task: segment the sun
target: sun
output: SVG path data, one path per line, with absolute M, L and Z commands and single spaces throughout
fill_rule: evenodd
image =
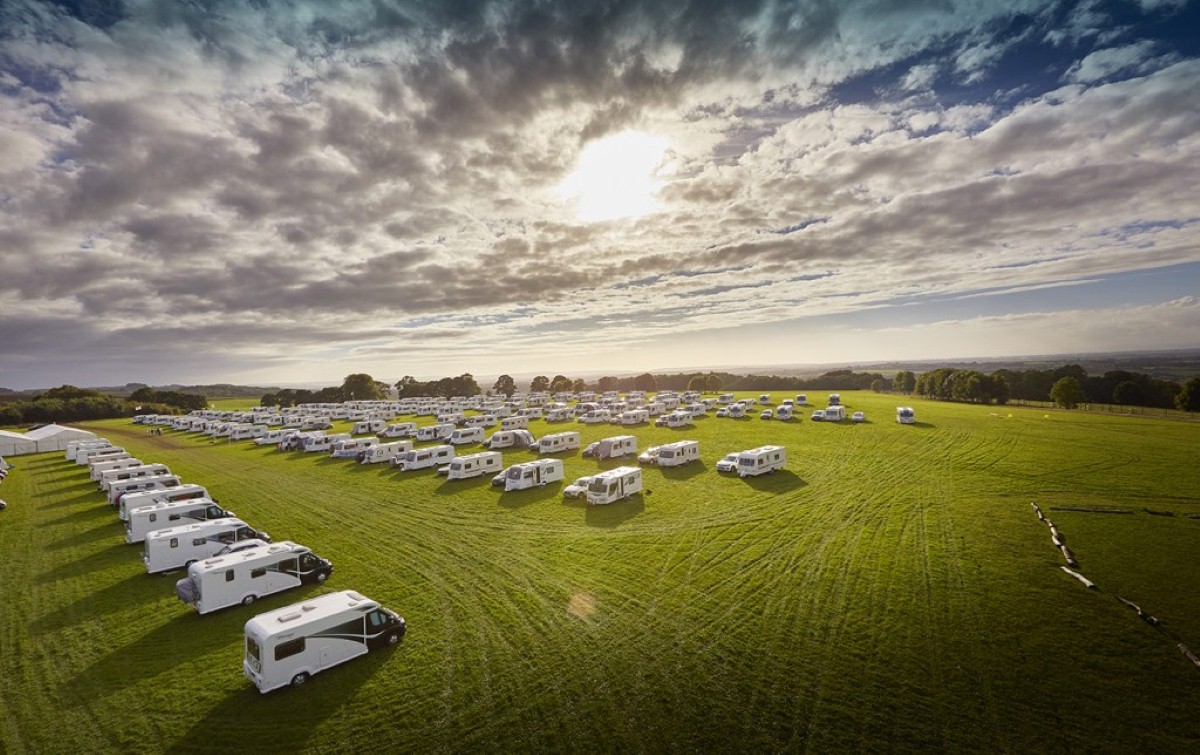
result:
M 581 152 L 576 168 L 559 186 L 559 194 L 565 200 L 574 204 L 577 218 L 589 222 L 638 217 L 656 211 L 659 205 L 656 195 L 663 182 L 660 173 L 668 145 L 666 138 L 635 131 L 628 131 L 590 142 Z

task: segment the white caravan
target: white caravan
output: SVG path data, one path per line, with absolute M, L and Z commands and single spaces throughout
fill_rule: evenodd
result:
M 494 474 L 502 469 L 503 465 L 502 456 L 498 451 L 488 451 L 456 457 L 449 465 L 447 476 L 448 480 L 470 479 L 488 474 Z
M 745 410 L 743 405 L 739 403 L 732 403 L 728 406 L 727 413 L 728 418 L 741 418 L 745 416 Z
M 236 517 L 219 519 L 153 531 L 148 534 L 144 542 L 143 563 L 148 573 L 155 573 L 185 567 L 196 561 L 212 557 L 225 546 L 244 540 L 257 539 L 269 542 L 270 538 L 264 533 L 258 532 Z
M 540 454 L 555 453 L 565 451 L 578 450 L 580 446 L 580 433 L 576 431 L 567 431 L 543 436 L 536 445 L 536 449 Z
M 506 448 L 530 448 L 537 442 L 529 430 L 519 430 L 505 431 L 501 430 L 492 434 L 483 444 L 487 448 L 494 450 Z
M 420 442 L 443 441 L 448 439 L 453 433 L 456 428 L 453 424 L 441 423 L 417 428 L 414 436 L 416 441 Z
M 126 531 L 125 542 L 131 544 L 143 542 L 148 534 L 154 531 L 203 521 L 233 517 L 234 513 L 223 509 L 207 497 L 169 502 L 160 502 L 129 509 L 125 527 Z
M 102 447 L 87 448 L 79 450 L 76 455 L 75 459 L 76 465 L 86 465 L 90 463 L 107 457 L 112 458 L 116 458 L 120 455 L 126 453 L 126 450 L 122 447 L 107 445 Z
M 112 444 L 106 439 L 100 438 L 85 440 L 68 442 L 65 451 L 65 459 L 72 462 L 76 461 L 78 452 L 83 449 L 110 447 Z
M 382 438 L 406 438 L 411 437 L 415 434 L 417 427 L 415 423 L 411 422 L 391 423 L 381 432 L 377 435 Z
M 546 412 L 545 418 L 547 422 L 566 422 L 570 420 L 571 416 L 570 409 L 565 407 L 556 407 Z
M 758 398 L 758 404 L 765 406 L 770 405 L 771 401 L 771 398 L 769 394 L 761 394 Z
M 261 436 L 254 438 L 255 445 L 277 445 L 283 439 L 284 435 L 290 431 L 282 429 L 276 429 L 274 430 L 269 430 Z
M 844 420 L 847 416 L 847 411 L 845 406 L 839 405 L 831 405 L 825 409 L 824 421 L 835 422 Z
M 500 419 L 500 430 L 509 430 L 528 429 L 529 423 L 529 418 L 525 416 L 513 416 Z
M 330 452 L 331 458 L 342 458 L 357 459 L 360 453 L 378 444 L 378 438 L 373 436 L 368 438 L 360 438 L 344 439 L 336 442 L 333 446 Z
M 670 428 L 677 428 L 693 425 L 693 419 L 690 411 L 675 411 L 671 413 L 659 416 L 655 423 L 658 426 Z
M 330 435 L 311 436 L 304 438 L 301 448 L 304 452 L 315 453 L 315 452 L 328 453 L 338 441 L 348 440 L 352 437 L 346 433 L 339 433 Z
M 168 474 L 154 476 L 142 477 L 114 482 L 108 490 L 107 497 L 110 504 L 114 506 L 119 506 L 122 496 L 142 491 L 160 490 L 179 486 L 181 482 L 178 476 Z
M 128 520 L 128 512 L 135 508 L 151 505 L 157 503 L 189 500 L 200 498 L 211 498 L 205 486 L 194 484 L 182 484 L 177 486 L 161 489 L 156 489 L 126 494 L 120 500 L 117 507 L 120 520 L 124 521 Z
M 615 458 L 637 454 L 637 440 L 635 436 L 623 435 L 602 439 L 598 444 L 595 454 L 597 459 Z
M 666 444 L 659 447 L 656 463 L 661 467 L 671 467 L 684 465 L 700 459 L 699 441 L 685 440 Z
M 738 454 L 737 469 L 739 477 L 755 476 L 772 473 L 778 469 L 782 469 L 786 463 L 786 451 L 783 447 L 770 445 L 744 451 Z
M 413 449 L 413 443 L 410 439 L 377 444 L 360 452 L 356 459 L 362 464 L 388 462 L 397 455 Z
M 622 412 L 617 418 L 620 424 L 624 426 L 641 424 L 648 422 L 650 414 L 648 410 L 644 409 L 633 409 Z
M 655 401 L 657 402 L 652 402 L 646 405 L 645 409 L 649 416 L 654 416 L 656 417 L 666 412 L 666 408 L 664 403 Z
M 262 694 L 288 685 L 301 686 L 314 674 L 383 646 L 397 644 L 404 635 L 406 626 L 403 618 L 356 592 L 347 590 L 328 594 L 258 615 L 246 623 L 244 631 L 245 653 L 242 671 Z
M 450 461 L 455 457 L 455 447 L 448 445 L 438 445 L 404 452 L 392 458 L 391 464 L 395 468 L 405 471 L 434 467 Z
M 551 482 L 564 480 L 564 465 L 561 459 L 541 459 L 511 466 L 504 472 L 505 492 L 531 488 L 537 486 L 543 486 Z
M 730 393 L 719 394 L 718 403 L 722 405 L 731 405 L 734 401 L 734 394 Z
M 595 424 L 608 423 L 611 419 L 611 413 L 605 409 L 593 409 L 578 417 L 576 422 L 587 424 Z
M 463 428 L 456 429 L 451 435 L 447 442 L 453 445 L 480 443 L 484 440 L 484 428 L 478 425 L 477 427 Z
M 176 583 L 176 596 L 202 614 L 238 604 L 250 605 L 257 599 L 305 584 L 324 583 L 334 569 L 329 561 L 314 554 L 306 547 L 287 541 L 274 544 L 266 544 L 196 562 L 189 567 L 187 576 Z
M 806 394 L 797 394 L 795 398 L 795 404 L 799 406 L 807 406 L 807 399 Z
M 265 424 L 251 424 L 244 425 L 233 430 L 229 437 L 231 441 L 256 439 L 265 435 L 269 432 L 269 427 Z
M 896 423 L 905 424 L 915 424 L 915 413 L 913 408 L 909 407 L 897 407 Z
M 828 402 L 829 406 L 835 406 L 840 405 L 841 401 L 840 394 L 835 393 L 831 393 L 828 397 Z
M 351 427 L 351 435 L 373 434 L 377 434 L 385 430 L 387 426 L 386 421 L 378 419 L 370 419 L 357 422 Z
M 607 504 L 622 500 L 642 491 L 642 470 L 637 467 L 617 467 L 619 468 L 602 472 L 592 477 L 587 488 L 587 504 L 592 505 Z
M 92 465 L 89 478 L 98 482 L 105 471 L 127 469 L 139 466 L 144 466 L 144 462 L 129 455 L 128 457 L 109 461 L 98 462 Z
M 793 413 L 792 404 L 784 404 L 776 409 L 775 414 L 775 419 L 782 420 L 788 420 L 792 419 Z

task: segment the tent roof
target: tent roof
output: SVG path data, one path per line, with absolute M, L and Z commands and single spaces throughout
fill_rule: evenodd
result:
M 5 430 L 0 430 L 0 437 L 16 439 L 28 441 L 30 439 L 23 434 Z
M 95 434 L 85 430 L 54 424 L 49 424 L 26 433 L 24 437 L 33 440 L 42 440 L 67 433 L 74 437 L 95 437 Z

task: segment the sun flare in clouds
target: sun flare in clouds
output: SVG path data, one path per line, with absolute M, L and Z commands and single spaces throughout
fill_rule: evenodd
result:
M 655 211 L 659 205 L 656 195 L 662 184 L 661 170 L 668 145 L 666 138 L 635 131 L 627 131 L 590 142 L 581 152 L 576 168 L 559 186 L 559 192 L 563 199 L 574 204 L 577 217 L 584 221 L 599 221 L 638 217 Z

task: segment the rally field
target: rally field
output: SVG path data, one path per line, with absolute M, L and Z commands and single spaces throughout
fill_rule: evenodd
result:
M 896 749 L 1194 751 L 1200 746 L 1200 671 L 1175 646 L 1179 638 L 1200 650 L 1200 518 L 1200 424 L 1015 408 L 985 408 L 848 392 L 843 401 L 872 420 L 860 425 L 705 418 L 689 429 L 637 428 L 639 446 L 684 438 L 700 440 L 703 462 L 674 470 L 646 469 L 647 495 L 603 508 L 561 498 L 562 484 L 502 495 L 485 480 L 449 482 L 428 471 L 408 472 L 174 432 L 155 437 L 126 420 L 91 423 L 88 428 L 214 492 L 224 506 L 276 539 L 301 542 L 335 563 L 330 581 L 201 617 L 172 595 L 179 573 L 150 577 L 85 469 L 54 453 L 20 458 L 0 492 L 10 505 L 0 517 L 0 752 L 423 751 L 705 751 Z M 242 675 L 242 624 L 259 612 L 340 588 L 357 590 L 404 615 L 410 629 L 402 643 L 317 675 L 304 687 L 260 695 Z M 724 453 L 766 443 L 787 447 L 787 470 L 744 480 L 714 471 Z M 1089 590 L 1060 570 L 1063 560 L 1029 502 L 1052 518 L 1098 590 Z M 534 434 L 579 428 L 586 442 L 625 431 L 612 426 L 548 425 L 538 420 Z M 566 454 L 567 479 L 620 464 L 582 458 Z M 1163 621 L 1153 628 L 1114 598 L 1120 593 Z M 894 424 L 896 403 L 916 406 L 917 426 Z M 1058 506 L 1132 509 L 1123 515 L 1054 510 Z M 528 451 L 504 451 L 506 464 L 537 458 Z

